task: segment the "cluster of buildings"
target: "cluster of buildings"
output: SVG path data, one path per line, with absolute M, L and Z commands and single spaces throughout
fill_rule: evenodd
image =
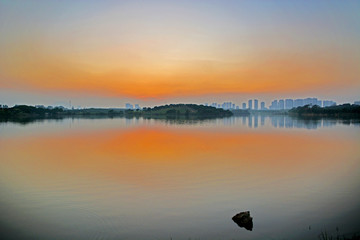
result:
M 248 100 L 248 105 L 245 104 L 247 103 L 242 103 L 241 106 L 239 106 L 231 102 L 225 102 L 221 104 L 215 103 L 208 105 L 208 103 L 203 104 L 206 106 L 210 106 L 218 108 L 222 108 L 226 110 L 234 110 L 241 109 L 260 110 L 267 110 L 267 108 L 265 106 L 265 102 L 261 102 L 259 107 L 259 101 L 256 99 L 252 100 Z
M 237 109 L 262 110 L 281 110 L 290 109 L 307 105 L 313 105 L 311 106 L 317 105 L 321 107 L 325 107 L 332 106 L 336 105 L 336 102 L 329 100 L 325 100 L 323 101 L 316 98 L 307 98 L 303 99 L 284 99 L 276 100 L 272 101 L 269 107 L 267 108 L 264 101 L 260 102 L 260 105 L 258 99 L 250 99 L 246 104 L 245 102 L 241 104 L 241 108 L 233 103 L 231 102 L 224 102 L 223 104 L 213 103 L 209 106 L 226 109 L 232 110 Z M 203 105 L 208 106 L 207 102 Z M 358 104 L 358 100 L 357 102 L 354 102 L 354 104 Z
M 336 105 L 336 102 L 329 100 L 320 100 L 316 98 L 306 98 L 302 99 L 285 99 L 273 100 L 268 108 L 263 100 L 260 103 L 258 99 L 250 99 L 247 103 L 243 102 L 240 106 L 233 103 L 231 101 L 220 104 L 215 102 L 210 104 L 204 103 L 205 106 L 210 106 L 227 110 L 249 109 L 252 110 L 286 110 L 307 105 L 323 107 L 333 106 Z M 139 109 L 143 109 L 137 104 L 133 105 L 129 103 L 125 103 L 125 108 L 134 110 Z M 356 105 L 360 105 L 360 101 L 355 101 L 354 104 Z
M 238 106 L 231 102 L 225 102 L 222 104 L 214 103 L 213 102 L 210 106 L 218 108 L 222 108 L 226 110 L 233 109 L 239 109 L 239 106 Z M 206 106 L 208 106 L 208 103 L 203 104 Z
M 127 109 L 136 110 L 140 109 L 139 110 L 142 108 L 138 105 L 140 104 L 131 105 L 133 104 L 127 103 L 126 102 L 125 107 Z
M 316 105 L 320 107 L 327 107 L 336 105 L 336 102 L 330 100 L 326 100 L 322 101 L 317 99 L 318 98 L 306 98 L 304 99 L 286 99 L 276 100 L 272 101 L 270 106 L 269 107 L 270 110 L 277 110 L 290 109 L 307 105 L 315 106 Z

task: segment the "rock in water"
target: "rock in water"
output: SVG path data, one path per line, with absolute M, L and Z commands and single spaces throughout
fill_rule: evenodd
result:
M 244 211 L 246 212 L 241 212 L 235 215 L 232 219 L 238 226 L 246 229 L 247 230 L 252 231 L 253 227 L 253 220 L 251 216 L 250 215 L 250 211 Z

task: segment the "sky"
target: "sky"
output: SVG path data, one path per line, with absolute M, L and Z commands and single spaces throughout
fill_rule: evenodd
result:
M 150 106 L 168 103 L 206 103 L 229 101 L 239 104 L 253 97 L 268 103 L 274 99 L 315 97 L 343 102 L 352 102 L 360 99 L 360 1 L 271 1 L 220 1 L 91 1 L 0 0 L 0 104 L 32 104 L 107 107 L 123 107 L 126 102 L 137 103 L 143 106 Z

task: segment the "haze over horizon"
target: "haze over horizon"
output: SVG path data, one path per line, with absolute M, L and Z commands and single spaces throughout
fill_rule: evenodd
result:
M 247 100 L 256 98 L 269 104 L 272 99 L 316 97 L 323 100 L 328 99 L 341 103 L 359 101 L 360 83 L 360 1 L 354 1 L 153 1 L 13 1 L 1 0 L 0 8 L 0 104 L 24 104 L 67 105 L 71 99 L 73 106 L 123 107 L 126 102 L 136 103 L 146 106 L 170 103 L 196 103 L 232 101 L 237 104 Z

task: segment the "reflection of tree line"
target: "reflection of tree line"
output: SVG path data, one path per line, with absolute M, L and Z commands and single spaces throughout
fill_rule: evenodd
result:
M 286 115 L 252 115 L 246 116 L 241 117 L 241 125 L 245 125 L 250 128 L 258 128 L 259 126 L 264 127 L 266 122 L 273 127 L 278 128 L 297 128 L 316 129 L 322 127 L 329 127 L 333 126 L 337 124 L 354 125 L 360 125 L 360 120 L 356 119 L 339 119 L 319 118 L 313 119 L 315 118 L 303 118 L 293 117 Z M 227 118 L 223 119 L 223 125 L 235 125 L 239 117 L 234 117 L 232 118 Z

